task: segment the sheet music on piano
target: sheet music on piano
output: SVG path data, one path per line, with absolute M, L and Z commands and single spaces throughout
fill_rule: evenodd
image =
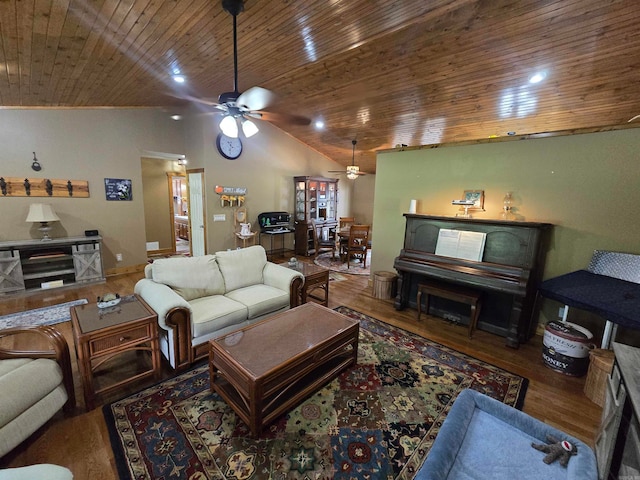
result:
M 438 255 L 476 261 L 482 261 L 486 238 L 486 233 L 481 232 L 445 229 L 440 229 L 439 232 L 436 247 L 435 254 Z

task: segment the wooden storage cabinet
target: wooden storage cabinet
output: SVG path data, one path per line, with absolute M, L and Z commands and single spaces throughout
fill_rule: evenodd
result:
M 101 237 L 68 237 L 48 241 L 30 240 L 0 242 L 0 293 L 6 293 L 26 291 L 82 283 L 104 281 L 104 277 L 101 253 Z
M 295 229 L 295 253 L 301 255 L 308 256 L 314 253 L 313 227 L 312 220 L 323 224 L 323 231 L 334 232 L 337 227 L 338 179 L 312 176 L 299 176 L 294 178 L 295 196 L 295 213 L 294 217 Z
M 600 427 L 594 443 L 596 457 L 598 465 L 598 480 L 619 480 L 640 478 L 640 382 L 637 373 L 637 366 L 640 361 L 640 349 L 613 341 L 613 350 L 615 354 L 615 361 L 611 372 L 607 380 L 605 398 L 605 404 L 603 408 Z

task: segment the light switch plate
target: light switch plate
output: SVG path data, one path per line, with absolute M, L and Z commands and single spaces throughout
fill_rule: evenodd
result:
M 213 221 L 216 222 L 222 221 L 226 221 L 226 214 L 214 214 L 213 217 Z

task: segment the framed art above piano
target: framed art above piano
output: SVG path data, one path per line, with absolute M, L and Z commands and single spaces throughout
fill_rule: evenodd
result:
M 404 214 L 406 221 L 404 245 L 393 264 L 399 275 L 395 308 L 399 310 L 409 307 L 417 308 L 416 299 L 418 283 L 435 282 L 476 289 L 483 294 L 482 309 L 477 328 L 505 337 L 507 346 L 516 348 L 535 334 L 537 322 L 533 317 L 537 289 L 542 277 L 552 224 L 546 223 L 477 219 L 411 214 Z M 486 233 L 484 249 L 481 261 L 468 260 L 434 254 L 441 229 Z M 468 310 L 447 299 L 434 298 L 429 311 L 434 315 L 465 323 L 469 321 Z

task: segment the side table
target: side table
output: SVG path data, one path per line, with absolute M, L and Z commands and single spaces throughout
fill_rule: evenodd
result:
M 70 311 L 77 357 L 82 380 L 86 410 L 94 409 L 94 401 L 96 396 L 116 389 L 126 384 L 153 375 L 158 379 L 160 374 L 160 356 L 157 317 L 156 313 L 137 294 L 122 298 L 118 305 L 101 309 L 94 303 L 71 307 Z M 123 353 L 132 351 L 141 352 L 149 352 L 151 356 L 151 367 L 141 372 L 136 370 L 127 375 L 122 372 L 124 376 L 105 386 L 97 382 L 96 373 L 105 371 L 105 364 Z
M 300 272 L 304 275 L 304 284 L 300 291 L 301 297 L 301 304 L 307 303 L 311 299 L 328 308 L 329 296 L 329 270 L 311 263 L 298 262 L 296 266 L 288 264 L 283 264 L 290 268 Z M 324 292 L 323 296 L 319 296 L 311 291 L 320 290 Z

